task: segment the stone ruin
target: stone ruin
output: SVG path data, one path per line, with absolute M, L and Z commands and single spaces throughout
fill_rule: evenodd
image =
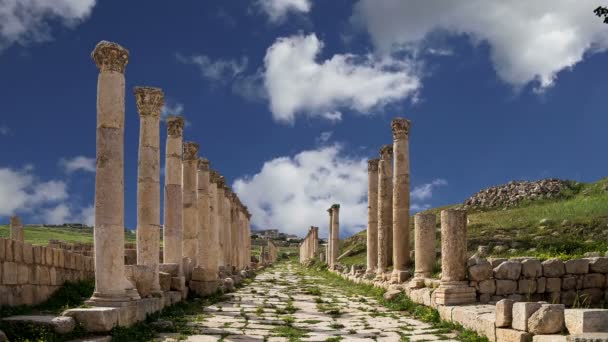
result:
M 572 182 L 556 179 L 546 179 L 534 182 L 524 181 L 512 181 L 506 184 L 492 187 L 482 190 L 465 200 L 463 204 L 465 208 L 485 209 L 498 208 L 507 208 L 516 206 L 524 201 L 533 201 L 537 200 L 557 198 L 561 195 L 563 191 L 572 187 Z

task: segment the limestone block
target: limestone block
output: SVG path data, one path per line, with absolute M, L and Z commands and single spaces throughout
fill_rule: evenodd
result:
M 171 290 L 179 291 L 183 291 L 186 287 L 185 282 L 185 277 L 172 277 L 171 282 Z
M 522 265 L 520 262 L 510 260 L 502 263 L 494 268 L 494 276 L 496 279 L 517 280 L 519 279 L 521 273 Z
M 18 267 L 16 263 L 12 262 L 4 262 L 3 264 L 2 271 L 3 275 L 2 282 L 5 285 L 14 285 L 18 284 Z
M 577 281 L 576 277 L 572 276 L 564 276 L 566 277 L 562 278 L 562 290 L 569 290 L 576 289 L 577 285 Z
M 18 263 L 23 262 L 23 243 L 19 241 L 15 240 L 11 240 L 12 242 L 13 261 L 18 262 Z
M 8 239 L 3 239 L 5 252 L 5 261 L 14 261 L 13 246 L 12 240 Z
M 588 288 L 579 292 L 579 300 L 583 302 L 583 305 L 592 304 L 596 304 L 602 301 L 604 296 L 604 292 L 602 289 L 598 288 Z
M 98 307 L 93 308 L 85 308 L 69 309 L 62 313 L 63 316 L 73 317 L 78 323 L 82 324 L 86 331 L 91 332 L 108 332 L 118 324 L 118 316 L 119 308 Z
M 196 295 L 201 296 L 205 296 L 210 295 L 214 293 L 218 290 L 220 284 L 220 280 L 212 281 L 199 281 L 191 280 L 188 284 L 191 291 L 193 291 Z
M 477 287 L 480 294 L 494 294 L 496 291 L 496 285 L 495 280 L 491 279 L 489 280 L 484 280 L 479 282 Z
M 501 299 L 496 304 L 495 312 L 496 316 L 495 321 L 496 326 L 501 328 L 506 327 L 510 327 L 512 322 L 512 310 L 514 301 L 509 299 Z
M 570 334 L 576 334 L 600 332 L 608 332 L 608 309 L 565 309 L 565 324 Z
M 125 265 L 136 265 L 137 263 L 137 250 L 135 249 L 125 249 L 125 254 L 124 261 Z
M 170 291 L 171 285 L 171 278 L 172 278 L 171 274 L 164 272 L 159 272 L 159 281 L 160 287 L 163 292 Z
M 43 247 L 43 251 L 45 252 L 45 258 L 44 256 L 45 262 L 45 264 L 48 266 L 53 266 L 54 264 L 54 254 L 53 250 L 55 249 L 48 247 Z
M 486 293 L 487 294 L 479 294 L 479 298 L 478 299 L 479 303 L 483 304 L 487 304 L 490 303 L 491 297 L 491 295 Z
M 557 278 L 562 277 L 565 273 L 565 267 L 563 261 L 562 261 L 558 259 L 549 259 L 542 262 L 543 271 L 543 275 L 546 277 L 551 278 Z
M 589 258 L 589 270 L 590 272 L 601 273 L 608 273 L 608 257 L 595 257 L 593 258 Z
M 1 238 L 0 239 L 0 260 L 3 261 L 9 261 L 7 260 L 6 259 L 6 246 L 5 248 L 6 240 Z
M 483 259 L 477 259 L 475 264 L 468 268 L 469 280 L 477 281 L 481 281 L 486 280 L 492 278 L 493 272 L 492 266 L 487 260 Z
M 40 265 L 43 264 L 43 260 L 42 247 L 40 246 L 33 246 L 33 260 L 34 264 Z
M 178 291 L 171 291 L 167 293 L 169 297 L 172 305 L 177 303 L 181 301 L 183 297 L 182 296 L 182 292 Z
M 496 316 L 495 311 L 495 307 L 491 305 L 475 305 L 473 306 L 459 306 L 454 308 L 452 312 L 452 321 L 460 324 L 464 327 L 472 330 L 480 334 L 480 335 L 489 337 L 490 341 L 494 341 L 495 333 L 495 322 Z
M 562 335 L 536 335 L 534 336 L 533 337 L 533 342 L 566 342 L 567 340 L 566 336 Z
M 532 335 L 526 332 L 511 329 L 497 328 L 496 331 L 496 341 L 505 342 L 527 342 L 532 341 Z
M 539 277 L 537 280 L 537 289 L 536 293 L 537 293 L 541 294 L 546 292 L 546 286 L 547 278 L 543 277 Z
M 34 262 L 33 253 L 33 249 L 32 245 L 28 244 L 23 244 L 23 262 L 27 264 L 33 264 Z
M 179 274 L 179 265 L 175 263 L 162 263 L 164 264 L 159 264 L 159 271 L 162 272 L 168 273 L 174 277 L 177 277 Z
M 573 260 L 569 260 L 565 262 L 565 267 L 566 273 L 573 274 L 585 274 L 589 272 L 589 260 L 587 259 L 577 259 Z
M 144 265 L 125 265 L 125 277 L 129 280 L 135 285 L 140 296 L 143 298 L 151 296 L 154 288 L 154 273 L 152 268 Z
M 502 263 L 507 261 L 509 259 L 503 258 L 488 258 L 487 260 L 491 263 L 492 267 L 493 269 Z
M 39 326 L 45 326 L 53 329 L 56 333 L 61 334 L 66 334 L 70 333 L 75 329 L 76 325 L 76 321 L 72 317 L 60 316 L 58 317 L 50 315 L 21 315 L 17 316 L 13 316 L 1 319 L 5 322 L 9 324 L 18 323 L 24 323 L 31 324 Z
M 53 264 L 51 264 L 55 267 L 60 267 L 60 250 L 58 249 L 53 248 L 52 251 L 52 259 Z
M 608 333 L 589 333 L 585 334 L 582 334 L 570 335 L 566 337 L 566 341 L 569 342 L 608 342 Z
M 560 297 L 559 302 L 567 306 L 572 306 L 575 302 L 578 296 L 576 291 L 574 290 L 569 290 L 565 291 L 562 291 Z
M 520 279 L 518 282 L 518 291 L 516 291 L 520 294 L 526 295 L 530 295 L 536 293 L 537 289 L 537 281 L 533 279 Z
M 561 332 L 564 327 L 564 316 L 565 306 L 562 304 L 543 304 L 538 310 L 531 315 L 528 321 L 528 331 L 531 333 L 540 335 L 545 334 L 556 334 Z
M 512 323 L 512 328 L 518 330 L 523 331 L 527 331 L 528 320 L 531 315 L 539 309 L 540 309 L 541 305 L 540 303 L 532 302 L 519 302 L 513 304 Z
M 583 288 L 587 289 L 588 288 L 600 288 L 604 287 L 606 281 L 606 277 L 602 274 L 596 273 L 590 273 L 583 276 Z
M 546 284 L 545 291 L 548 292 L 560 292 L 562 284 L 561 286 L 562 279 L 560 278 L 546 278 Z
M 49 267 L 50 279 L 50 285 L 56 286 L 61 284 L 58 274 L 57 270 L 55 267 L 51 267 L 50 269 Z
M 18 274 L 17 275 L 17 283 L 22 285 L 26 284 L 31 283 L 30 278 L 30 266 L 25 264 L 18 264 L 17 269 Z
M 522 266 L 522 276 L 526 278 L 537 278 L 542 276 L 543 272 L 541 262 L 537 259 L 526 259 L 521 262 Z
M 73 269 L 72 257 L 73 253 L 68 252 L 64 252 L 64 265 L 63 267 L 67 269 Z
M 20 286 L 20 296 L 19 300 L 20 304 L 25 305 L 33 305 L 35 301 L 35 286 L 33 285 L 24 285 Z
M 205 282 L 210 281 L 214 281 L 218 279 L 217 271 L 213 271 L 200 267 L 194 267 L 192 271 L 192 280 L 197 281 Z
M 445 321 L 451 322 L 452 320 L 452 312 L 455 307 L 451 306 L 445 306 L 441 305 L 437 307 L 437 309 L 438 311 L 441 319 Z
M 499 295 L 506 295 L 511 294 L 516 292 L 518 287 L 518 282 L 513 280 L 496 280 L 496 294 Z
M 145 319 L 145 315 L 141 308 L 141 302 L 145 299 L 141 299 L 136 301 L 130 305 L 121 307 L 118 308 L 118 318 L 117 325 L 123 327 L 127 327 L 132 325 L 139 321 Z

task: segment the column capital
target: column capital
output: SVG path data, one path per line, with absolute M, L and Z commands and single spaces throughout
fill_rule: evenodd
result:
M 405 138 L 407 138 L 409 134 L 411 123 L 410 121 L 404 118 L 398 117 L 397 117 L 392 120 L 391 124 L 393 135 L 394 140 Z
M 210 170 L 210 182 L 216 184 L 214 183 L 218 183 L 219 178 L 219 174 L 217 170 Z
M 187 142 L 183 143 L 183 159 L 186 160 L 197 160 L 197 155 L 199 148 L 199 144 L 198 144 L 194 142 Z
M 168 135 L 172 137 L 180 137 L 183 135 L 184 119 L 182 116 L 174 115 L 169 115 L 166 119 L 167 131 Z
M 225 180 L 224 176 L 222 176 L 218 174 L 217 181 L 216 183 L 218 188 L 222 188 L 223 190 L 225 187 Z
M 368 162 L 368 171 L 378 171 L 379 158 L 375 158 L 373 159 L 369 159 Z
M 204 158 L 199 158 L 198 161 L 198 170 L 201 171 L 209 171 L 210 169 L 210 163 L 208 159 Z
M 331 216 L 332 212 L 332 207 L 331 207 L 327 209 L 327 211 Z
M 331 208 L 334 209 L 338 209 L 340 208 L 340 204 L 332 204 Z
M 134 87 L 134 96 L 135 94 L 137 108 L 140 116 L 149 116 L 160 117 L 161 111 L 164 104 L 164 94 L 162 89 L 153 87 Z
M 100 41 L 92 51 L 91 56 L 98 68 L 100 72 L 111 71 L 122 73 L 124 74 L 126 65 L 128 63 L 129 51 L 123 47 L 116 43 L 105 41 Z
M 393 146 L 391 145 L 383 145 L 379 151 L 381 161 L 382 160 L 390 160 L 393 154 Z

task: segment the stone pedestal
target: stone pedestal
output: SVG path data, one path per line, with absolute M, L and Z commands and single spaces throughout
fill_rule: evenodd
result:
M 183 117 L 170 115 L 166 118 L 167 132 L 165 163 L 164 215 L 163 240 L 164 245 L 163 252 L 163 263 L 171 263 L 179 265 L 179 275 L 183 275 L 182 262 L 182 240 L 183 236 L 182 221 L 182 149 L 182 136 L 184 124 Z
M 465 210 L 450 209 L 441 211 L 442 264 L 442 276 L 440 285 L 434 294 L 436 297 L 436 303 L 440 305 L 456 305 L 474 303 L 476 300 L 476 292 L 475 288 L 471 287 L 466 279 L 467 237 L 467 214 Z
M 150 287 L 153 293 L 158 294 L 162 293 L 160 289 L 158 269 L 160 248 L 160 140 L 159 132 L 160 115 L 164 100 L 164 95 L 161 89 L 146 87 L 136 87 L 134 92 L 140 119 L 137 202 L 137 264 L 149 267 L 152 273 L 152 283 Z
M 182 249 L 183 257 L 186 257 L 195 262 L 198 248 L 198 213 L 197 180 L 198 154 L 199 144 L 192 142 L 185 142 L 183 146 L 182 177 L 182 183 L 183 187 L 182 198 L 183 232 Z
M 431 276 L 434 268 L 436 256 L 435 248 L 436 240 L 436 221 L 435 214 L 431 213 L 417 213 L 415 217 L 415 278 L 427 278 Z
M 95 183 L 95 232 L 94 237 L 95 271 L 95 292 L 87 304 L 98 306 L 115 306 L 126 305 L 133 300 L 140 298 L 133 284 L 126 279 L 124 263 L 124 118 L 125 80 L 124 73 L 129 55 L 127 50 L 115 43 L 101 41 L 95 48 L 91 55 L 99 70 L 97 94 L 96 172 Z
M 379 159 L 370 159 L 368 162 L 368 218 L 367 241 L 367 265 L 366 274 L 372 274 L 376 272 L 378 260 L 378 179 L 378 167 Z
M 396 282 L 403 282 L 408 276 L 406 270 L 409 263 L 409 229 L 410 207 L 410 183 L 409 138 L 410 122 L 402 118 L 396 118 L 392 120 L 393 144 L 393 157 L 394 161 L 392 205 L 392 221 L 393 243 L 392 253 L 393 257 L 393 267 L 392 280 Z
M 24 242 L 24 238 L 23 225 L 20 219 L 16 216 L 12 216 L 10 219 L 10 239 L 22 242 Z
M 378 254 L 377 273 L 379 276 L 384 274 L 390 264 L 390 260 L 389 256 L 392 256 L 392 245 L 391 241 L 392 229 L 392 167 L 391 163 L 392 159 L 392 145 L 385 145 L 380 150 L 380 159 L 378 165 Z

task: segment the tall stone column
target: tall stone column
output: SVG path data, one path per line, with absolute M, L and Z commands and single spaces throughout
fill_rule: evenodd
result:
M 184 123 L 183 117 L 171 115 L 166 118 L 167 132 L 165 159 L 165 179 L 164 200 L 163 255 L 163 262 L 168 263 L 179 264 L 179 275 L 183 277 L 182 260 L 182 242 L 183 236 L 182 215 L 182 139 Z
M 218 273 L 220 245 L 219 236 L 219 227 L 217 183 L 219 178 L 217 171 L 211 169 L 210 174 L 209 199 L 210 199 L 209 213 L 210 221 L 209 250 L 209 257 L 208 264 L 210 271 L 213 271 L 217 278 Z
M 246 222 L 245 224 L 246 226 L 247 236 L 246 240 L 247 242 L 246 263 L 246 267 L 250 267 L 251 263 L 252 250 L 251 231 L 251 215 L 248 210 L 248 209 L 245 205 L 244 208 L 246 218 Z
M 148 266 L 152 270 L 154 277 L 151 290 L 157 294 L 161 294 L 158 269 L 160 249 L 160 116 L 162 107 L 164 103 L 164 94 L 160 88 L 136 87 L 134 91 L 140 120 L 137 201 L 137 264 Z
M 340 204 L 333 204 L 331 208 L 332 208 L 332 234 L 331 238 L 332 242 L 332 261 L 331 265 L 334 266 L 337 261 L 339 254 L 339 214 Z
M 238 270 L 239 267 L 237 259 L 237 252 L 240 246 L 239 241 L 238 227 L 239 227 L 238 203 L 238 199 L 236 194 L 232 192 L 230 197 L 231 207 L 231 238 L 232 242 L 230 248 L 232 265 Z
M 197 241 L 198 251 L 196 254 L 196 263 L 198 267 L 202 267 L 206 271 L 211 271 L 209 263 L 211 258 L 210 254 L 211 249 L 210 206 L 210 195 L 209 191 L 210 187 L 210 178 L 209 161 L 203 157 L 198 160 L 198 225 L 198 237 Z
M 226 185 L 224 185 L 224 232 L 225 240 L 224 257 L 229 273 L 232 273 L 232 267 L 234 266 L 232 262 L 232 207 L 231 202 L 232 192 L 230 188 Z
M 219 243 L 218 246 L 218 267 L 226 267 L 227 265 L 225 258 L 224 248 L 226 248 L 225 219 L 225 199 L 224 188 L 225 182 L 224 177 L 218 174 L 216 185 L 217 207 L 217 227 Z
M 196 258 L 198 243 L 198 217 L 197 178 L 198 156 L 199 144 L 192 142 L 184 142 L 183 147 L 182 178 L 183 186 L 182 198 L 183 228 L 183 238 L 182 242 L 183 256 L 189 258 L 194 263 Z
M 441 211 L 441 225 L 442 253 L 441 257 L 442 263 L 442 274 L 440 285 L 436 291 L 436 303 L 442 305 L 454 305 L 474 303 L 476 299 L 476 288 L 470 287 L 466 277 L 467 241 L 467 214 L 465 210 L 451 209 Z
M 409 150 L 409 141 L 410 121 L 403 118 L 394 118 L 392 121 L 394 166 L 393 164 L 393 185 L 392 216 L 393 246 L 392 250 L 393 258 L 393 272 L 391 278 L 392 281 L 400 283 L 405 281 L 408 277 L 407 266 L 409 263 L 409 240 L 410 198 L 410 173 Z
M 370 159 L 368 162 L 368 218 L 367 241 L 367 267 L 366 274 L 373 274 L 376 272 L 378 261 L 378 178 L 378 165 L 379 159 Z
M 435 247 L 436 241 L 436 218 L 434 213 L 419 213 L 415 215 L 415 278 L 429 278 L 432 274 L 435 263 L 436 255 Z
M 95 290 L 91 298 L 87 303 L 91 305 L 120 305 L 119 303 L 141 298 L 132 284 L 125 276 L 124 257 L 124 130 L 125 104 L 125 67 L 128 61 L 129 52 L 118 44 L 105 41 L 100 41 L 91 54 L 100 72 L 98 77 L 97 98 L 96 166 L 95 187 L 95 218 L 94 241 L 95 279 Z
M 332 239 L 332 226 L 333 220 L 332 218 L 333 210 L 331 206 L 327 211 L 329 214 L 329 221 L 328 230 L 329 232 L 327 242 L 327 264 L 330 269 L 333 265 L 332 263 L 332 259 L 333 251 L 332 253 L 333 248 Z
M 12 216 L 10 219 L 10 239 L 15 240 L 22 242 L 24 242 L 24 238 L 23 225 L 20 219 L 16 216 Z
M 392 225 L 392 167 L 391 163 L 393 150 L 391 145 L 384 145 L 380 150 L 380 159 L 378 165 L 378 255 L 377 274 L 380 275 L 384 274 L 390 264 L 390 257 L 392 254 L 392 243 L 391 239 Z

